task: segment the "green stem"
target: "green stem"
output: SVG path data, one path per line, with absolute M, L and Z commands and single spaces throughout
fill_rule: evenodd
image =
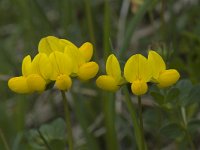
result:
M 115 103 L 114 94 L 112 93 L 107 93 L 105 92 L 104 94 L 103 101 L 104 115 L 106 131 L 106 149 L 109 150 L 117 150 L 119 149 L 118 145 L 116 129 L 115 119 L 116 117 L 115 107 Z
M 144 142 L 145 144 L 144 139 L 144 133 L 143 122 L 142 113 L 142 109 L 141 96 L 138 96 L 138 100 L 139 110 L 139 115 L 140 125 L 141 135 L 141 139 L 142 145 L 141 143 L 142 147 L 141 149 L 144 150 L 145 149 L 145 145 Z
M 51 150 L 51 149 L 48 143 L 44 137 L 39 129 L 37 129 L 37 131 L 39 134 L 47 149 L 50 150 Z
M 142 150 L 142 136 L 139 124 L 137 117 L 136 109 L 135 108 L 131 100 L 131 98 L 128 90 L 126 86 L 123 87 L 123 91 L 125 94 L 125 99 L 128 110 L 131 116 L 132 121 L 134 129 L 134 133 L 136 138 L 136 142 L 139 150 Z
M 192 138 L 189 132 L 188 133 L 187 120 L 185 109 L 184 107 L 181 107 L 181 115 L 185 130 L 185 133 L 190 145 L 191 149 L 194 150 L 196 149 L 193 142 Z
M 68 137 L 67 138 L 68 140 L 69 150 L 73 150 L 73 139 L 72 130 L 70 118 L 71 114 L 70 116 L 69 105 L 67 101 L 67 99 L 65 93 L 65 91 L 61 91 L 62 96 L 64 104 L 64 108 L 66 120 L 66 126 Z
M 10 149 L 4 135 L 0 127 L 0 136 L 2 140 L 6 150 L 10 150 Z

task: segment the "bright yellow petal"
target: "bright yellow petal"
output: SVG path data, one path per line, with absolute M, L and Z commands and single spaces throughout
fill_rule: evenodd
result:
M 71 75 L 70 74 L 72 73 L 73 65 L 71 60 L 66 54 L 59 52 L 56 51 L 56 52 L 51 53 L 49 57 L 50 61 L 51 62 L 53 71 L 51 77 L 50 76 L 51 80 L 56 80 L 57 76 L 61 74 Z
M 80 79 L 83 80 L 88 80 L 96 76 L 97 72 L 98 72 L 99 68 L 98 64 L 94 62 L 90 62 L 86 63 L 80 66 L 79 71 L 78 69 L 78 74 L 77 74 Z
M 106 63 L 106 73 L 110 76 L 111 76 L 118 82 L 120 81 L 122 77 L 121 76 L 121 72 L 120 65 L 116 57 L 114 57 L 116 56 L 112 54 L 110 55 L 109 56 Z
M 152 75 L 152 71 L 150 66 L 149 68 L 149 64 L 146 58 L 140 54 L 136 54 L 136 55 L 131 56 L 126 63 L 124 69 L 124 74 L 125 78 L 127 81 L 132 83 L 133 81 L 138 80 L 144 80 L 142 81 L 147 82 L 151 79 Z
M 91 57 L 92 59 L 93 51 L 93 45 L 91 43 L 87 42 L 83 44 L 79 49 L 79 50 L 84 58 L 86 62 L 90 61 Z
M 85 62 L 79 50 L 77 49 L 79 48 L 68 46 L 66 46 L 65 49 L 64 53 L 70 58 L 71 58 L 71 60 L 73 64 L 73 73 L 77 73 L 78 71 L 78 69 L 80 66 L 81 65 Z
M 8 83 L 8 87 L 13 91 L 17 93 L 24 94 L 30 93 L 33 92 L 29 87 L 27 83 L 27 81 L 26 77 L 21 76 L 19 77 L 14 77 L 10 79 L 9 79 Z
M 71 88 L 72 82 L 71 78 L 67 75 L 63 74 L 65 75 L 59 75 L 56 80 L 55 84 L 58 89 L 61 90 L 65 90 L 63 91 L 69 90 L 70 86 Z
M 67 47 L 71 49 L 78 49 L 78 47 L 68 40 L 64 39 L 59 39 L 59 42 L 61 46 L 65 49 L 65 47 Z M 63 52 L 64 52 L 64 51 L 63 50 Z
M 142 95 L 146 93 L 148 89 L 147 83 L 142 81 L 143 80 L 136 80 L 135 82 L 134 80 L 131 86 L 131 91 L 132 89 L 133 94 L 138 95 Z
M 27 83 L 30 89 L 33 91 L 41 92 L 45 90 L 46 86 L 46 82 L 40 75 L 36 74 L 32 74 L 28 76 L 27 79 Z
M 32 73 L 32 71 L 31 58 L 29 54 L 28 56 L 27 56 L 23 59 L 22 66 L 22 74 L 23 76 L 27 76 Z
M 154 51 L 150 50 L 152 51 L 149 51 L 148 57 L 148 61 L 152 69 L 152 75 L 155 80 L 157 80 L 161 71 L 164 71 L 166 68 L 165 62 L 164 61 L 160 55 Z
M 48 57 L 45 53 L 41 53 L 37 54 L 34 58 L 32 62 L 32 68 L 33 72 L 32 70 L 33 73 L 41 75 L 45 80 L 48 80 L 50 77 L 52 73 L 52 66 Z
M 170 70 L 166 70 L 162 72 L 161 73 L 158 79 L 158 86 L 162 88 L 170 86 L 176 83 L 180 77 L 180 75 L 178 71 L 174 69 L 168 69 Z
M 98 77 L 96 81 L 96 85 L 100 88 L 104 90 L 111 91 L 117 91 L 118 90 L 120 86 L 118 86 L 116 81 L 113 77 L 106 75 L 102 75 Z
M 64 50 L 63 46 L 59 43 L 59 39 L 56 37 L 52 36 L 48 36 L 44 38 L 43 38 L 40 40 L 38 48 L 40 54 L 41 53 L 46 53 L 48 55 L 54 51 L 58 51 L 63 52 Z

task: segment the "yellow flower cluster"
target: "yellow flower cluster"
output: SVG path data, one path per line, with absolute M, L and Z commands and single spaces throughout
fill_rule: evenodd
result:
M 127 61 L 124 67 L 124 76 L 122 76 L 122 75 L 119 63 L 117 59 L 113 54 L 108 57 L 106 64 L 106 71 L 107 75 L 100 75 L 96 81 L 97 86 L 102 89 L 110 91 L 115 91 L 119 89 L 121 85 L 126 83 L 127 82 L 131 83 L 131 88 L 132 92 L 136 95 L 142 95 L 146 93 L 148 89 L 148 87 L 147 83 L 150 82 L 156 83 L 158 86 L 162 88 L 170 86 L 177 82 L 177 81 L 180 77 L 180 76 L 177 70 L 173 69 L 168 69 L 167 71 L 165 63 L 160 55 L 154 51 L 150 50 L 152 51 L 149 51 L 148 58 L 147 58 L 140 54 L 136 54 L 130 57 Z
M 72 83 L 71 77 L 77 77 L 82 80 L 88 80 L 92 78 L 98 73 L 99 67 L 97 63 L 90 61 L 92 57 L 93 53 L 93 47 L 91 43 L 87 42 L 80 47 L 79 48 L 69 41 L 65 39 L 60 39 L 56 37 L 52 36 L 47 36 L 49 37 L 42 38 L 39 43 L 38 49 L 39 53 L 31 61 L 31 57 L 29 55 L 24 58 L 22 64 L 22 76 L 12 78 L 8 81 L 8 85 L 11 90 L 17 93 L 23 93 L 21 94 L 36 92 L 41 92 L 45 90 L 48 83 L 55 81 L 56 87 L 60 90 L 67 90 L 71 87 Z

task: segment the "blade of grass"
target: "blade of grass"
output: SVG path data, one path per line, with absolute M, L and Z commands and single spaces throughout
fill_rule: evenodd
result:
M 89 33 L 90 35 L 90 39 L 92 43 L 94 46 L 94 53 L 95 59 L 99 60 L 96 58 L 98 58 L 97 51 L 95 51 L 96 45 L 96 40 L 95 35 L 93 22 L 92 15 L 91 4 L 90 0 L 84 0 L 85 4 L 85 8 L 87 21 Z
M 58 1 L 60 2 L 60 9 L 59 7 L 60 11 L 60 15 L 61 25 L 64 30 L 65 35 L 66 34 L 70 34 L 68 32 L 68 28 L 69 24 L 73 21 L 72 18 L 73 14 L 72 16 L 72 4 L 71 0 L 62 0 Z
M 119 149 L 118 144 L 116 131 L 115 120 L 116 116 L 115 107 L 115 103 L 114 94 L 112 93 L 108 93 L 104 92 L 103 95 L 103 106 L 104 116 L 106 131 L 106 149 L 109 150 L 117 150 Z
M 5 149 L 6 150 L 10 150 L 9 146 L 4 135 L 2 130 L 1 129 L 0 127 L 0 138 L 2 139 Z
M 18 95 L 17 98 L 16 107 L 14 118 L 16 119 L 15 123 L 16 121 L 16 128 L 17 132 L 23 131 L 25 126 L 25 117 L 27 113 L 26 114 L 27 110 L 28 102 L 26 98 L 26 95 Z
M 119 51 L 119 57 L 122 58 L 124 54 L 125 50 L 127 50 L 133 34 L 141 20 L 142 20 L 145 14 L 151 6 L 156 4 L 157 1 L 160 1 L 158 0 L 145 0 L 143 5 L 141 6 L 137 12 L 132 18 L 129 23 L 127 27 L 127 31 L 126 29 L 124 40 L 122 46 Z
M 103 54 L 104 58 L 104 62 L 106 60 L 108 55 L 111 53 L 110 43 L 109 39 L 110 37 L 110 11 L 109 0 L 104 0 L 104 27 L 103 31 L 104 29 L 103 42 L 103 48 L 104 56 Z
M 75 109 L 75 113 L 78 120 L 85 136 L 87 140 L 87 145 L 89 149 L 90 150 L 100 150 L 96 139 L 95 138 L 92 133 L 89 132 L 88 127 L 88 123 L 86 114 L 84 113 L 86 109 L 84 106 L 83 101 L 79 95 L 75 94 L 73 94 L 74 100 L 75 106 L 74 104 Z

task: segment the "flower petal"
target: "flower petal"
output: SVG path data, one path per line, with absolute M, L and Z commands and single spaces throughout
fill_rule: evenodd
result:
M 96 81 L 96 85 L 100 88 L 108 91 L 117 91 L 119 89 L 119 85 L 118 87 L 116 80 L 111 76 L 106 75 L 102 75 L 98 77 Z
M 159 76 L 160 72 L 166 69 L 166 66 L 164 61 L 160 55 L 154 51 L 150 50 L 152 51 L 149 51 L 148 57 L 148 61 L 152 69 L 152 74 L 153 78 L 157 80 Z
M 43 38 L 40 40 L 38 48 L 40 54 L 41 53 L 46 53 L 48 55 L 54 51 L 58 51 L 63 52 L 64 50 L 63 44 L 62 46 L 59 42 L 59 38 L 58 38 L 54 36 L 48 36 L 44 38 Z
M 50 61 L 52 65 L 53 72 L 50 78 L 52 79 L 50 80 L 56 80 L 57 76 L 61 74 L 71 75 L 70 74 L 72 73 L 73 65 L 71 59 L 64 53 L 59 52 L 55 51 L 56 52 L 51 53 L 49 57 Z
M 88 80 L 96 76 L 97 72 L 98 72 L 99 68 L 98 64 L 94 62 L 90 62 L 86 63 L 80 66 L 79 71 L 78 69 L 78 74 L 77 74 L 80 79 L 83 80 Z
M 119 82 L 120 81 L 122 77 L 121 76 L 121 70 L 120 65 L 116 57 L 114 57 L 116 56 L 112 54 L 110 55 L 109 56 L 106 63 L 106 72 L 108 75 L 113 77 L 116 81 L 117 82 Z
M 71 47 L 66 46 L 65 49 L 64 53 L 70 58 L 71 58 L 71 60 L 73 64 L 73 73 L 75 73 L 75 75 L 78 71 L 78 69 L 80 66 L 81 65 L 84 63 L 85 63 L 85 62 L 80 52 L 77 47 L 73 47 L 69 46 Z
M 71 79 L 68 75 L 64 74 L 65 75 L 59 75 L 56 80 L 55 84 L 58 89 L 60 90 L 64 90 L 65 91 L 69 89 L 70 88 L 72 84 L 72 80 Z
M 32 68 L 33 72 L 32 70 L 33 73 L 41 75 L 45 80 L 48 80 L 50 78 L 52 71 L 52 66 L 48 57 L 45 53 L 41 53 L 37 54 L 34 58 L 32 62 Z
M 144 80 L 142 81 L 147 82 L 151 79 L 152 75 L 152 71 L 146 58 L 140 54 L 136 54 L 136 55 L 131 56 L 126 63 L 124 69 L 124 74 L 125 78 L 127 81 L 132 83 L 133 81 L 138 80 Z
M 46 82 L 40 75 L 36 74 L 32 74 L 28 76 L 27 79 L 27 83 L 30 89 L 33 91 L 41 92 L 45 90 L 46 86 Z
M 134 80 L 131 86 L 131 89 L 134 94 L 137 95 L 142 95 L 146 93 L 148 89 L 147 83 L 142 81 L 143 80 L 136 80 L 135 82 Z
M 90 61 L 91 57 L 92 59 L 93 51 L 93 45 L 91 43 L 87 42 L 83 44 L 79 49 L 79 50 L 84 58 L 86 62 Z
M 29 87 L 27 83 L 27 81 L 26 77 L 21 76 L 19 77 L 14 77 L 10 79 L 9 79 L 8 83 L 8 87 L 13 91 L 17 93 L 24 94 L 33 92 Z
M 28 56 L 27 56 L 23 59 L 22 66 L 22 74 L 23 76 L 27 76 L 32 73 L 32 69 L 31 58 L 29 54 Z
M 157 85 L 162 88 L 170 86 L 176 83 L 180 77 L 180 75 L 178 71 L 174 69 L 168 69 L 170 70 L 166 70 L 161 73 L 158 79 L 159 84 Z

